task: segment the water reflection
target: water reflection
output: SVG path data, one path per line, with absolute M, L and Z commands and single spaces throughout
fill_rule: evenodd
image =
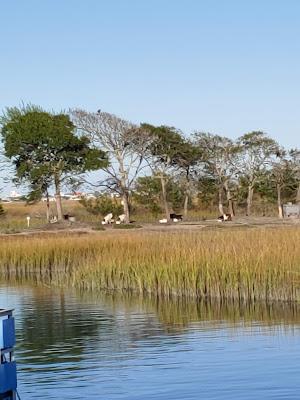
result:
M 270 327 L 274 326 L 283 325 L 292 327 L 300 324 L 300 305 L 296 303 L 266 303 L 262 302 L 250 303 L 208 301 L 197 302 L 190 299 L 175 298 L 169 299 L 163 299 L 155 297 L 139 297 L 128 294 L 127 296 L 114 293 L 99 294 L 81 293 L 80 296 L 83 301 L 89 301 L 92 299 L 106 305 L 114 313 L 118 310 L 122 310 L 128 314 L 134 311 L 149 313 L 156 315 L 160 322 L 168 329 L 180 331 L 181 328 L 185 329 L 194 322 L 205 322 L 205 326 L 209 328 L 210 325 L 226 323 L 234 326 L 241 323 L 248 326 L 259 324 Z
M 180 399 L 199 399 L 199 392 L 204 399 L 293 398 L 300 389 L 297 372 L 300 360 L 299 331 L 300 321 L 299 306 L 295 304 L 242 304 L 207 302 L 198 303 L 190 300 L 166 300 L 119 295 L 82 293 L 24 286 L 0 287 L 0 307 L 11 306 L 16 308 L 18 348 L 17 353 L 19 368 L 19 385 L 23 400 L 36 398 L 51 399 Z M 286 365 L 283 372 L 280 365 Z

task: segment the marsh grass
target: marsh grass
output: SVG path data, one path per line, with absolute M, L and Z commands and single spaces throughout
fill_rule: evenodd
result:
M 300 230 L 296 228 L 258 229 L 254 230 L 171 233 L 155 233 L 136 231 L 114 233 L 110 232 L 82 236 L 62 235 L 46 235 L 39 237 L 7 237 L 0 240 L 0 280 L 22 282 L 28 281 L 49 285 L 74 287 L 85 290 L 95 290 L 124 291 L 168 297 L 179 296 L 203 298 L 225 299 L 242 301 L 269 300 L 298 301 L 300 297 Z

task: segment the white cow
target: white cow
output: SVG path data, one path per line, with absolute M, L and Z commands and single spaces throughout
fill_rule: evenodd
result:
M 168 222 L 169 221 L 165 218 L 160 220 L 159 219 L 159 223 L 164 224 Z
M 123 223 L 125 221 L 126 215 L 124 214 L 120 214 L 122 215 L 118 215 L 120 216 L 118 217 L 120 222 Z
M 122 214 L 118 216 L 118 220 L 116 222 L 117 225 L 119 225 L 125 222 L 126 215 L 124 214 Z
M 113 222 L 113 215 L 114 214 L 110 213 L 106 215 L 103 219 L 102 223 L 103 225 L 110 224 Z

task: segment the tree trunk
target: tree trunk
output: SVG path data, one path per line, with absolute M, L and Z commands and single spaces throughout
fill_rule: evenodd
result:
M 183 215 L 186 217 L 188 213 L 188 205 L 190 197 L 191 188 L 190 187 L 190 169 L 188 166 L 186 169 L 186 175 L 185 179 L 186 179 L 185 191 L 184 204 L 183 211 Z
M 224 185 L 225 193 L 226 191 L 226 196 L 228 204 L 228 211 L 232 218 L 234 215 L 234 210 L 233 201 L 231 196 L 231 192 L 228 185 L 228 181 L 225 181 Z
M 184 204 L 183 213 L 185 217 L 186 217 L 188 213 L 188 209 L 189 195 L 187 192 L 185 195 L 184 202 Z
M 278 183 L 277 185 L 277 196 L 278 212 L 278 216 L 281 220 L 283 217 L 283 213 L 281 198 L 281 187 Z
M 125 220 L 123 221 L 127 224 L 131 223 L 130 222 L 130 218 L 129 201 L 129 191 L 127 182 L 128 174 L 124 166 L 124 157 L 119 153 L 118 152 L 117 158 L 119 162 L 119 170 L 121 177 L 121 183 L 120 181 L 122 193 L 123 209 L 125 216 Z
M 161 186 L 162 190 L 162 194 L 163 204 L 165 211 L 167 221 L 170 221 L 170 212 L 168 203 L 167 198 L 166 186 L 166 182 L 164 176 L 160 176 Z
M 49 195 L 47 191 L 46 196 L 46 215 L 47 223 L 51 222 L 50 221 L 50 208 Z
M 247 208 L 246 215 L 249 216 L 251 215 L 252 202 L 253 198 L 253 194 L 254 190 L 252 185 L 249 185 L 248 188 L 247 204 Z
M 299 181 L 297 192 L 296 199 L 296 203 L 299 204 L 300 202 L 300 183 Z
M 129 203 L 128 194 L 126 193 L 124 193 L 122 197 L 123 204 L 123 208 L 125 216 L 125 223 L 128 224 L 130 223 L 130 218 Z
M 55 194 L 57 213 L 57 217 L 58 221 L 62 221 L 63 219 L 63 215 L 62 204 L 61 195 L 60 178 L 58 174 L 56 174 L 54 179 L 55 185 Z
M 223 186 L 222 182 L 219 186 L 218 199 L 219 197 L 218 205 L 220 214 L 223 215 L 224 215 L 223 200 Z

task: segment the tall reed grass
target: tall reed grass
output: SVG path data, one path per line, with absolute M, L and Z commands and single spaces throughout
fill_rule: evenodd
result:
M 111 233 L 105 232 L 92 235 L 80 236 L 67 235 L 54 237 L 50 235 L 42 237 L 11 237 L 0 240 L 0 280 L 20 282 L 29 281 L 50 285 L 75 287 L 80 289 L 93 290 L 131 291 L 169 297 L 176 296 L 190 296 L 200 298 L 232 299 L 241 301 L 245 300 L 273 300 L 300 301 L 300 230 L 296 228 L 262 229 L 242 231 L 223 231 L 172 233 L 128 232 Z

